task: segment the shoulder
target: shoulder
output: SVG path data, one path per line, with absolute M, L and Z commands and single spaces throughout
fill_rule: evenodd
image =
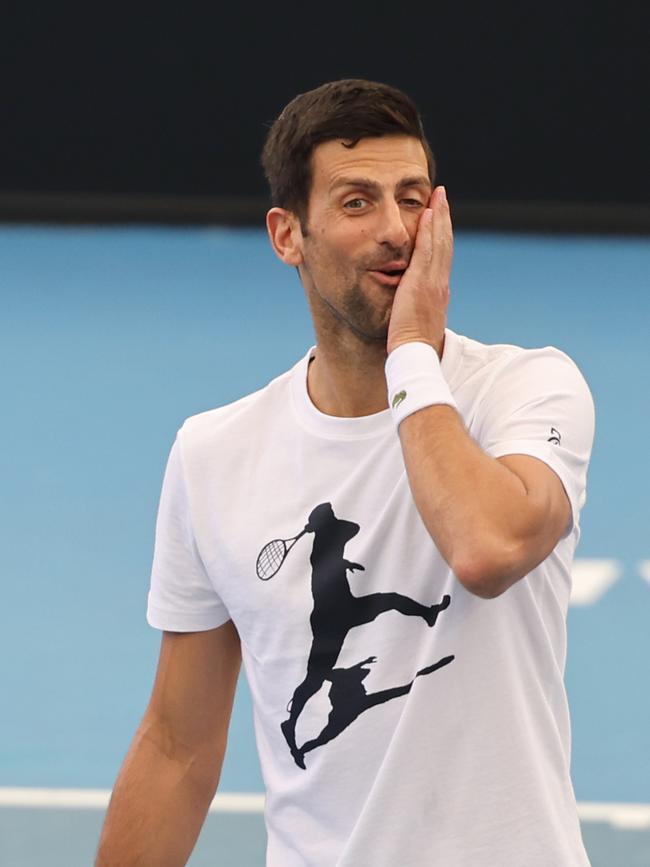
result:
M 210 456 L 222 461 L 236 458 L 237 451 L 250 451 L 260 437 L 267 434 L 278 420 L 286 416 L 286 408 L 291 399 L 291 384 L 294 373 L 305 362 L 303 358 L 294 367 L 275 378 L 262 388 L 228 404 L 188 417 L 178 432 L 178 441 L 184 462 L 201 461 Z
M 526 348 L 511 344 L 486 344 L 462 335 L 453 335 L 457 360 L 454 373 L 455 385 L 460 388 L 473 385 L 493 398 L 503 389 L 509 392 L 521 388 L 528 392 L 555 390 L 561 385 L 562 391 L 573 390 L 591 396 L 584 375 L 570 356 L 560 349 L 551 345 L 538 348 Z

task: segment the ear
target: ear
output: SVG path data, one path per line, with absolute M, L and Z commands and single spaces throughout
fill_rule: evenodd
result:
M 298 218 L 293 212 L 279 207 L 274 207 L 267 214 L 266 221 L 267 229 L 271 244 L 277 256 L 285 263 L 292 266 L 297 266 L 303 263 L 303 256 L 302 249 L 303 237 Z

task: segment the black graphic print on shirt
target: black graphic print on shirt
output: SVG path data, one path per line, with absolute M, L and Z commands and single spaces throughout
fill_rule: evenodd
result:
M 435 625 L 438 615 L 450 605 L 450 595 L 445 595 L 439 604 L 425 605 L 399 593 L 374 593 L 359 597 L 352 594 L 347 575 L 347 571 L 364 570 L 364 566 L 345 560 L 344 547 L 360 530 L 360 525 L 336 517 L 330 503 L 323 503 L 314 508 L 302 533 L 314 533 L 314 541 L 311 555 L 313 607 L 310 620 L 313 638 L 304 679 L 296 688 L 288 705 L 289 717 L 281 723 L 281 728 L 296 765 L 305 770 L 305 754 L 329 742 L 340 734 L 365 711 L 372 707 L 409 693 L 417 677 L 429 674 L 452 662 L 455 656 L 448 656 L 418 671 L 409 683 L 367 694 L 363 682 L 371 670 L 367 666 L 377 660 L 373 655 L 347 669 L 335 667 L 348 632 L 353 628 L 370 622 L 386 611 L 397 611 L 405 615 L 420 617 L 431 627 Z M 332 708 L 325 726 L 318 736 L 298 746 L 295 738 L 297 721 L 309 699 L 317 693 L 326 681 L 330 682 L 329 695 Z M 289 550 L 285 548 L 284 553 L 274 571 L 280 568 Z M 268 545 L 260 552 L 259 562 Z

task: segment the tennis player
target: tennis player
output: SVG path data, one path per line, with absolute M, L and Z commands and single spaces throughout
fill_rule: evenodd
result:
M 567 608 L 594 425 L 592 396 L 575 364 L 559 349 L 485 345 L 447 327 L 453 229 L 445 189 L 435 184 L 435 163 L 411 98 L 392 87 L 362 80 L 342 80 L 300 95 L 285 108 L 269 132 L 262 158 L 274 201 L 266 219 L 270 241 L 281 261 L 298 269 L 313 319 L 317 342 L 294 367 L 260 391 L 185 421 L 171 450 L 161 495 L 148 609 L 148 623 L 164 632 L 152 696 L 115 786 L 97 855 L 97 867 L 179 867 L 187 862 L 218 784 L 241 657 L 254 701 L 257 744 L 266 787 L 267 867 L 587 867 L 570 775 L 570 724 L 564 683 Z

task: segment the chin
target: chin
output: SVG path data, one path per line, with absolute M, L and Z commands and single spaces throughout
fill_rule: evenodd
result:
M 380 344 L 386 345 L 388 334 L 388 325 L 383 325 L 380 327 L 372 327 L 370 323 L 364 322 L 357 325 L 350 324 L 351 329 L 358 338 L 367 345 L 376 346 Z

